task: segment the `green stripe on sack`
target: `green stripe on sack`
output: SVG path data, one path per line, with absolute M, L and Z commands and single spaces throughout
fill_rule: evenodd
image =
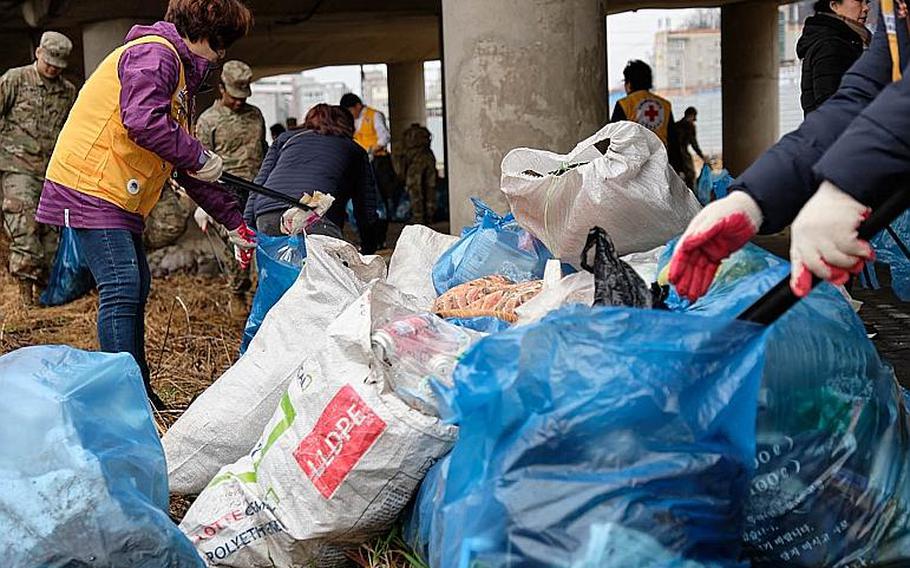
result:
M 258 471 L 259 464 L 269 450 L 281 435 L 289 429 L 296 417 L 296 411 L 292 404 L 288 393 L 285 393 L 280 402 L 279 406 L 284 414 L 284 418 L 278 423 L 269 435 L 266 442 L 254 464 L 254 469 Z
M 207 488 L 213 487 L 230 480 L 235 479 L 243 483 L 255 483 L 257 480 L 257 473 L 255 472 L 230 473 L 226 473 L 215 477 L 209 484 Z

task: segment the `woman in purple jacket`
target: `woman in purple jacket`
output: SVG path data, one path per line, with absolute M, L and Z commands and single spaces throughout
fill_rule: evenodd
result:
M 40 223 L 73 227 L 99 289 L 98 336 L 102 352 L 127 352 L 133 355 L 141 371 L 150 400 L 160 410 L 164 405 L 150 386 L 144 343 L 144 314 L 151 279 L 142 241 L 144 220 L 158 200 L 163 186 L 172 175 L 200 206 L 229 230 L 241 261 L 249 262 L 256 236 L 243 222 L 240 207 L 231 194 L 216 184 L 222 169 L 222 158 L 205 151 L 201 143 L 190 134 L 189 119 L 193 114 L 192 101 L 211 65 L 223 59 L 226 49 L 250 30 L 253 16 L 240 0 L 170 0 L 165 20 L 149 26 L 134 26 L 123 44 L 103 61 L 84 85 L 59 137 L 49 166 L 37 214 Z

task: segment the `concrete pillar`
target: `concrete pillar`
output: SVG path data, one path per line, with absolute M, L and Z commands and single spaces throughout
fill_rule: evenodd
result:
M 447 171 L 449 182 L 452 233 L 457 233 L 474 219 L 469 197 L 478 196 L 503 213 L 508 204 L 500 190 L 501 160 L 510 149 L 522 146 L 541 148 L 564 153 L 603 126 L 607 120 L 605 1 L 599 0 L 442 0 L 448 155 Z
M 91 74 L 102 60 L 112 51 L 123 44 L 125 36 L 136 22 L 132 19 L 115 19 L 84 25 L 83 30 L 83 50 L 86 78 Z
M 426 126 L 426 107 L 424 69 L 422 61 L 387 64 L 389 96 L 389 119 L 393 150 L 406 129 L 414 122 Z
M 778 7 L 776 2 L 752 1 L 725 5 L 721 9 L 721 24 L 723 143 L 723 164 L 734 176 L 740 174 L 779 138 L 779 62 Z

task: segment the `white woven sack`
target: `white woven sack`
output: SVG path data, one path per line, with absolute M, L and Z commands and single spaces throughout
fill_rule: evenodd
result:
M 519 148 L 508 153 L 502 163 L 502 189 L 519 224 L 541 240 L 556 257 L 577 267 L 589 230 L 598 225 L 607 231 L 620 255 L 651 250 L 681 233 L 700 208 L 696 198 L 669 166 L 666 149 L 655 134 L 637 123 L 621 122 L 607 125 L 593 136 L 580 143 L 566 156 L 542 150 Z M 610 147 L 603 153 L 594 145 L 608 140 Z M 560 175 L 547 173 L 584 162 Z
M 361 257 L 351 244 L 326 236 L 309 236 L 307 240 L 307 260 L 297 280 L 269 312 L 245 354 L 196 400 L 163 437 L 171 492 L 182 494 L 196 494 L 202 490 L 223 466 L 232 463 L 250 451 L 307 355 L 317 352 L 325 341 L 325 329 L 344 310 L 359 297 L 370 281 L 385 278 L 385 262 L 378 256 Z
M 458 430 L 411 408 L 385 387 L 386 381 L 381 365 L 375 365 L 371 345 L 372 322 L 394 302 L 399 310 L 402 299 L 392 287 L 377 282 L 329 327 L 324 348 L 306 359 L 252 452 L 220 473 L 194 503 L 180 526 L 210 565 L 242 568 L 315 566 L 331 568 L 350 565 L 344 552 L 356 550 L 362 543 L 387 532 L 412 497 L 428 468 L 451 448 Z
M 423 310 L 428 310 L 438 295 L 432 280 L 432 271 L 440 256 L 458 241 L 458 237 L 439 233 L 423 225 L 409 225 L 403 229 L 390 261 L 388 283 L 416 300 L 414 307 Z

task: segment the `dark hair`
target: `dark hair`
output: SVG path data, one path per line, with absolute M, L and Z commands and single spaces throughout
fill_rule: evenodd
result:
M 356 95 L 352 93 L 345 93 L 342 97 L 339 104 L 342 108 L 348 109 L 352 108 L 358 105 L 358 104 L 363 105 L 362 100 Z
M 311 108 L 306 115 L 303 128 L 309 130 L 325 135 L 353 138 L 354 132 L 354 119 L 351 113 L 346 109 L 340 106 L 329 105 L 324 103 L 320 103 Z
M 216 51 L 226 49 L 249 32 L 253 24 L 253 17 L 248 7 L 239 0 L 170 0 L 164 20 L 174 24 L 179 34 L 193 42 L 207 39 L 211 48 Z
M 628 62 L 623 71 L 624 81 L 630 84 L 632 91 L 647 90 L 653 88 L 653 80 L 652 71 L 649 65 L 640 60 L 632 60 Z
M 831 6 L 831 0 L 817 0 L 813 5 L 813 9 L 815 13 L 833 13 Z M 838 0 L 834 0 L 839 4 L 842 3 Z
M 285 126 L 279 123 L 274 123 L 270 128 L 270 132 L 273 138 L 276 138 L 286 131 Z
M 697 111 L 695 107 L 690 107 L 686 108 L 684 112 L 684 116 L 693 116 L 697 115 Z

